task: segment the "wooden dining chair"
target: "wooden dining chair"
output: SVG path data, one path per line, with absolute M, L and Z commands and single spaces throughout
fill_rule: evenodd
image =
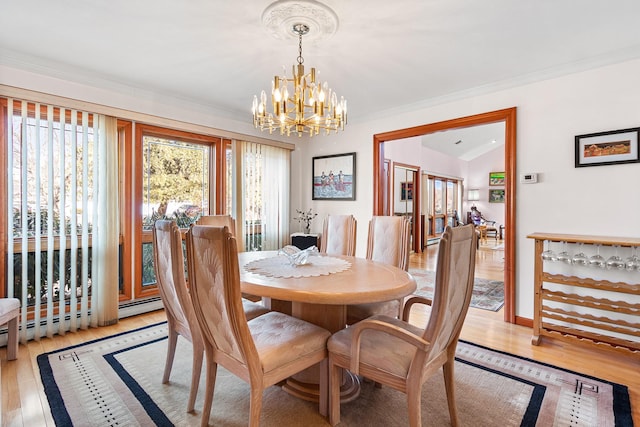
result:
M 229 215 L 206 215 L 200 217 L 195 223 L 199 225 L 212 226 L 219 226 L 217 227 L 227 226 L 231 234 L 235 237 L 237 237 L 236 220 Z M 265 301 L 263 299 L 262 303 L 259 303 L 260 307 L 252 306 L 250 302 L 256 302 L 260 301 L 260 298 L 254 295 L 247 294 L 243 294 L 246 314 L 250 318 L 254 317 L 252 311 L 259 315 L 264 313 L 259 313 L 260 308 L 264 306 Z M 239 252 L 244 250 L 243 239 L 236 239 Z
M 18 342 L 19 338 L 18 335 L 19 327 L 18 323 L 20 312 L 20 300 L 16 298 L 0 298 L 0 326 L 7 324 L 7 360 L 13 360 L 17 359 L 18 353 Z
M 375 261 L 389 264 L 407 271 L 409 264 L 411 223 L 405 216 L 374 216 L 370 221 L 369 225 L 366 258 Z M 400 317 L 403 299 L 384 302 L 352 305 L 347 306 L 347 323 L 351 324 L 377 314 L 384 314 L 396 317 Z
M 174 359 L 178 336 L 182 336 L 193 344 L 193 352 L 192 373 L 190 394 L 187 406 L 187 412 L 193 411 L 199 383 L 204 352 L 204 345 L 192 305 L 184 274 L 185 266 L 181 232 L 175 221 L 160 220 L 155 223 L 153 230 L 154 265 L 159 292 L 166 312 L 168 328 L 168 343 L 167 354 L 162 382 L 164 384 L 168 383 Z M 248 318 L 254 318 L 269 311 L 263 306 L 243 299 L 243 308 Z
M 218 226 L 227 226 L 234 237 L 237 237 L 236 222 L 234 218 L 229 215 L 204 215 L 199 218 L 195 223 L 199 225 Z M 243 251 L 243 247 L 244 247 L 242 239 L 236 239 L 237 245 L 239 251 Z
M 323 253 L 340 255 L 355 256 L 356 241 L 357 221 L 353 215 L 328 215 L 323 222 L 323 229 L 319 252 Z
M 447 226 L 439 244 L 433 301 L 419 296 L 410 298 L 404 306 L 402 320 L 382 315 L 375 316 L 335 333 L 328 342 L 330 386 L 329 409 L 330 424 L 335 425 L 340 422 L 340 385 L 342 368 L 407 394 L 410 427 L 421 427 L 421 393 L 423 383 L 442 367 L 451 422 L 452 426 L 458 426 L 454 389 L 454 359 L 459 336 L 470 302 L 473 290 L 477 234 L 472 225 L 452 228 Z M 431 305 L 430 317 L 424 329 L 407 323 L 412 306 L 419 303 Z
M 164 384 L 168 383 L 174 359 L 178 336 L 181 336 L 191 342 L 193 347 L 192 373 L 190 393 L 187 408 L 188 413 L 193 411 L 199 383 L 204 353 L 204 344 L 192 305 L 190 296 L 186 285 L 184 271 L 184 259 L 181 232 L 175 221 L 165 220 L 159 220 L 154 223 L 153 233 L 154 265 L 157 284 L 167 317 L 168 339 L 167 353 L 162 382 Z
M 208 425 L 212 403 L 218 364 L 248 383 L 250 387 L 250 403 L 249 426 L 259 426 L 263 392 L 267 387 L 276 384 L 292 375 L 316 364 L 321 363 L 320 400 L 320 414 L 327 415 L 327 376 L 326 343 L 330 333 L 323 328 L 285 314 L 273 311 L 248 321 L 242 309 L 240 279 L 236 241 L 227 228 L 194 225 L 187 234 L 187 256 L 191 295 L 197 319 L 204 338 L 207 366 L 205 400 L 201 425 Z

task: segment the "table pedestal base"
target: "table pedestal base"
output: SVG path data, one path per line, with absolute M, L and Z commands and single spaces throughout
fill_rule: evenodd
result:
M 346 325 L 346 305 L 318 304 L 313 304 L 294 302 L 292 304 L 292 316 L 299 318 L 322 327 L 333 333 L 343 329 Z M 288 379 L 283 387 L 284 390 L 293 395 L 306 400 L 314 402 L 319 402 L 319 381 L 320 375 L 319 364 L 301 372 Z M 360 379 L 346 370 L 343 370 L 343 379 L 341 387 L 341 402 L 348 402 L 357 398 L 360 392 Z
M 318 384 L 302 382 L 292 377 L 288 379 L 282 387 L 286 392 L 292 395 L 305 400 L 318 403 L 319 399 L 319 388 Z M 354 400 L 359 396 L 361 388 L 360 385 L 360 379 L 356 376 L 347 371 L 344 371 L 343 380 L 340 391 L 340 400 L 342 404 Z

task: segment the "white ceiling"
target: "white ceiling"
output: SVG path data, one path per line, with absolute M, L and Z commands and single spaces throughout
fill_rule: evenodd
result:
M 503 148 L 505 143 L 505 126 L 504 122 L 503 122 L 449 130 L 428 134 L 421 137 L 421 145 L 426 148 L 432 149 L 463 160 L 468 161 L 498 148 Z
M 338 29 L 331 38 L 302 44 L 306 67 L 315 66 L 334 90 L 348 100 L 350 124 L 390 110 L 396 112 L 467 95 L 640 57 L 640 0 L 458 0 L 454 1 L 418 0 L 325 0 L 339 18 Z M 175 98 L 199 105 L 201 109 L 224 117 L 249 121 L 252 96 L 269 87 L 273 76 L 294 64 L 297 56 L 297 40 L 277 40 L 261 25 L 261 14 L 272 0 L 225 1 L 221 0 L 0 0 L 0 65 L 29 70 L 127 93 Z

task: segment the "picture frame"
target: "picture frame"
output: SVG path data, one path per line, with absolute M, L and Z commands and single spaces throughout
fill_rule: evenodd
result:
M 312 200 L 355 200 L 356 194 L 356 152 L 349 153 L 312 157 Z
M 505 184 L 505 172 L 503 171 L 501 172 L 490 172 L 489 175 L 489 186 L 504 186 Z
M 575 168 L 582 167 L 635 163 L 640 162 L 640 128 L 630 128 L 618 130 L 594 133 L 575 136 Z
M 505 201 L 505 189 L 489 189 L 489 200 L 487 200 L 491 203 L 504 203 Z
M 408 201 L 413 200 L 413 187 L 414 183 L 412 182 L 401 182 L 400 185 L 400 200 L 403 201 Z

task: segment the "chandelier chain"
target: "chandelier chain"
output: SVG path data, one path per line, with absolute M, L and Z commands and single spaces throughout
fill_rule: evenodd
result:
M 302 55 L 302 37 L 303 33 L 301 32 L 299 32 L 299 55 L 297 59 L 299 65 L 304 63 L 304 59 Z

